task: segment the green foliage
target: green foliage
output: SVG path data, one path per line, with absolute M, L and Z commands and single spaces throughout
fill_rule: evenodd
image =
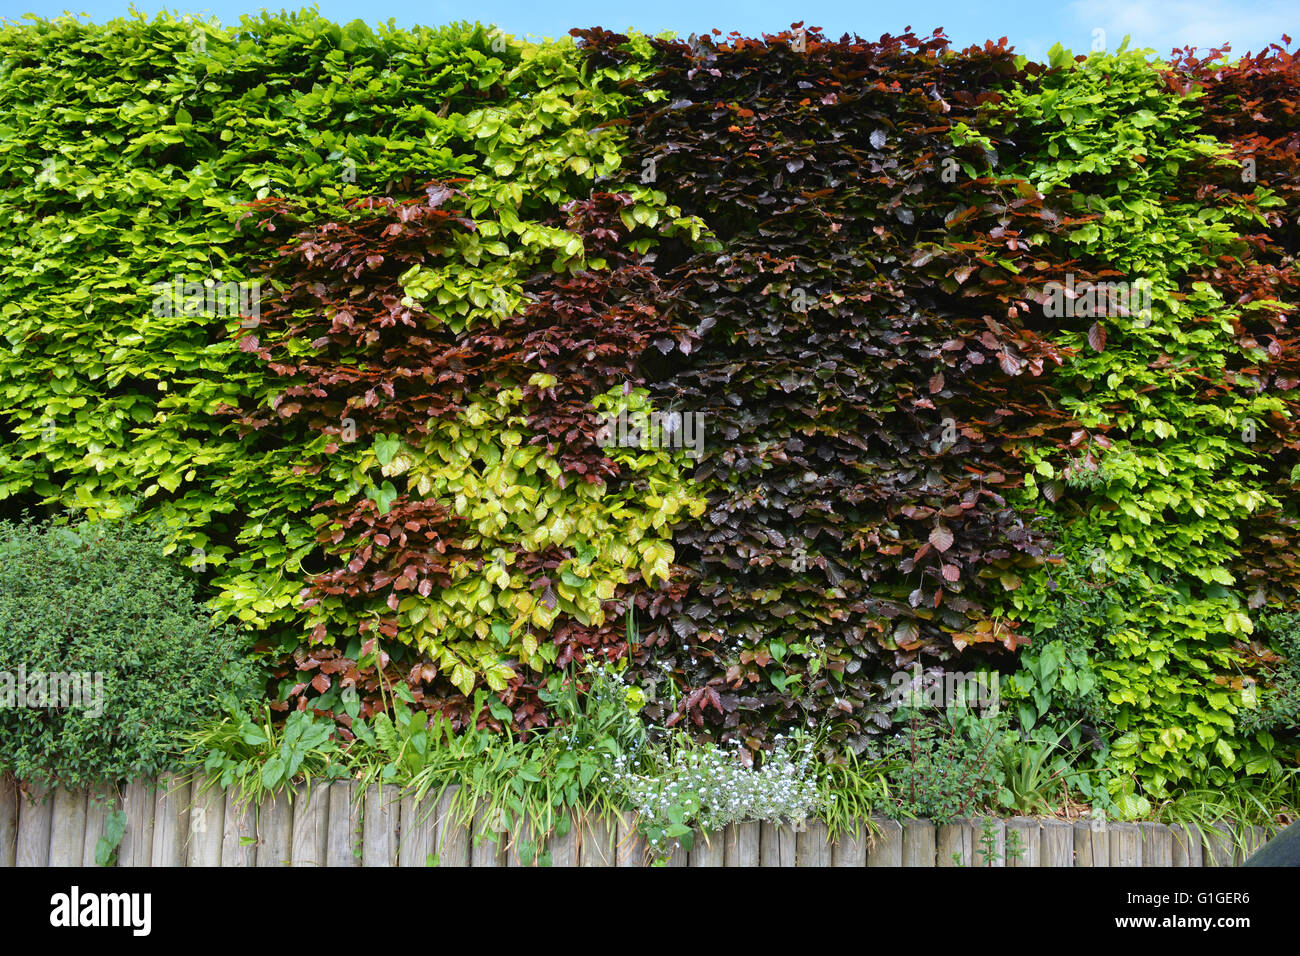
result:
M 256 689 L 247 658 L 247 637 L 233 628 L 213 625 L 196 599 L 192 584 L 164 551 L 167 534 L 162 528 L 117 522 L 42 525 L 26 520 L 18 523 L 0 522 L 0 672 L 15 695 L 20 670 L 27 675 L 27 706 L 0 707 L 0 766 L 26 781 L 81 788 L 154 774 L 171 766 L 187 732 L 217 712 L 216 695 L 246 697 Z M 33 688 L 50 697 L 33 707 Z
M 1042 726 L 1020 738 L 1012 737 L 1002 742 L 998 754 L 1002 774 L 999 786 L 999 800 L 1003 808 L 1021 815 L 1039 815 L 1049 813 L 1062 805 L 1067 785 L 1071 778 L 1084 772 L 1073 768 L 1081 750 L 1077 745 L 1078 737 L 1068 740 L 1076 727 L 1072 726 L 1057 734 Z
M 112 867 L 116 865 L 117 851 L 125 832 L 127 819 L 126 812 L 121 809 L 115 809 L 106 816 L 104 824 L 104 833 L 97 839 L 95 851 L 95 862 L 98 867 Z
M 333 737 L 334 721 L 298 710 L 282 723 L 274 721 L 268 708 L 256 718 L 238 707 L 193 734 L 186 754 L 191 767 L 245 801 L 256 801 L 293 783 L 348 778 L 364 787 L 374 783 L 394 786 L 430 809 L 449 788 L 456 788 L 450 811 L 454 818 L 466 823 L 477 814 L 493 822 L 493 831 L 527 831 L 530 845 L 514 847 L 529 862 L 548 833 L 565 833 L 576 813 L 607 814 L 623 806 L 609 782 L 616 758 L 639 759 L 646 731 L 636 714 L 637 696 L 613 669 L 595 666 L 583 672 L 552 676 L 541 693 L 556 724 L 522 738 L 480 726 L 489 709 L 506 709 L 482 690 L 475 695 L 471 727 L 456 733 L 446 716 L 417 707 L 406 684 L 397 684 L 388 705 L 371 717 L 351 720 L 352 741 L 344 746 Z
M 1260 779 L 1237 780 L 1218 788 L 1190 788 L 1180 791 L 1154 809 L 1158 818 L 1167 823 L 1195 824 L 1204 831 L 1215 826 L 1226 826 L 1233 830 L 1240 846 L 1245 835 L 1236 828 L 1248 825 L 1275 827 L 1292 822 L 1300 810 L 1300 774 L 1292 769 Z
M 1256 634 L 1258 646 L 1267 644 L 1257 653 L 1267 661 L 1268 671 L 1262 677 L 1262 686 L 1242 685 L 1241 692 L 1245 708 L 1239 721 L 1245 732 L 1265 732 L 1287 740 L 1294 746 L 1300 744 L 1300 685 L 1300 611 L 1270 611 L 1260 615 Z
M 347 766 L 342 760 L 342 750 L 333 736 L 334 723 L 305 711 L 294 711 L 282 722 L 274 720 L 268 706 L 255 719 L 245 707 L 229 704 L 224 715 L 201 726 L 190 737 L 187 755 L 191 763 L 200 763 L 211 787 L 216 785 L 239 794 L 242 801 L 251 802 L 285 787 L 291 782 L 309 782 L 317 778 L 336 779 L 347 775 Z
M 292 365 L 264 366 L 257 341 L 277 334 L 274 309 L 313 260 L 280 255 L 285 235 L 259 232 L 249 212 L 294 208 L 301 230 L 350 219 L 374 200 L 408 203 L 431 179 L 453 183 L 467 227 L 423 249 L 395 273 L 369 277 L 356 299 L 395 292 L 426 329 L 446 332 L 451 347 L 510 322 L 539 294 L 526 281 L 609 268 L 590 236 L 571 226 L 563 210 L 621 171 L 625 81 L 646 72 L 640 53 L 619 65 L 592 66 L 568 39 L 532 45 L 475 24 L 405 30 L 336 25 L 312 12 L 243 18 L 236 27 L 165 15 L 90 25 L 69 17 L 0 27 L 0 231 L 13 255 L 0 289 L 0 502 L 75 508 L 93 518 L 116 518 L 133 495 L 172 531 L 169 544 L 216 588 L 216 612 L 257 629 L 285 660 L 310 639 L 356 667 L 376 608 L 327 600 L 309 615 L 306 601 L 319 576 L 371 545 L 315 509 L 327 502 L 399 513 L 405 497 L 439 500 L 478 535 L 485 566 L 407 599 L 398 613 L 409 635 L 389 656 L 461 721 L 454 697 L 484 686 L 514 702 L 522 726 L 535 722 L 524 681 L 583 652 L 582 639 L 550 644 L 547 632 L 591 628 L 597 646 L 613 589 L 627 586 L 629 570 L 659 584 L 673 558 L 667 528 L 694 506 L 660 453 L 622 456 L 617 466 L 642 473 L 603 490 L 534 444 L 569 432 L 536 420 L 537 393 L 555 345 L 488 377 L 464 410 L 430 434 L 386 428 L 363 434 L 327 450 L 329 420 L 291 420 Z M 627 228 L 700 231 L 649 189 L 629 185 Z M 308 674 L 281 671 L 276 697 L 307 697 L 324 712 L 337 707 L 338 690 L 313 658 Z M 213 308 L 203 291 L 260 281 L 261 298 Z M 553 588 L 533 587 L 551 546 L 571 549 Z M 360 689 L 369 707 L 385 678 L 377 649 Z M 282 342 L 294 363 L 325 346 L 288 335 Z M 582 376 L 576 411 L 598 394 Z M 573 376 L 563 376 L 558 393 L 572 402 Z
M 546 692 L 556 723 L 551 729 L 520 739 L 481 729 L 454 734 L 445 717 L 434 715 L 420 768 L 405 784 L 418 801 L 437 799 L 448 787 L 457 786 L 451 813 L 465 823 L 477 815 L 492 822 L 494 829 L 519 835 L 513 851 L 526 864 L 537 858 L 547 834 L 565 835 L 578 814 L 608 817 L 621 807 L 607 782 L 616 757 L 637 754 L 645 732 L 629 705 L 626 686 L 615 672 L 599 667 L 584 674 L 551 677 Z M 476 694 L 475 710 L 482 710 L 487 695 Z
M 1142 790 L 1160 796 L 1181 780 L 1227 781 L 1237 774 L 1264 774 L 1278 768 L 1271 741 L 1242 732 L 1239 701 L 1225 686 L 1247 665 L 1241 648 L 1254 627 L 1238 570 L 1251 525 L 1281 502 L 1260 480 L 1265 465 L 1253 443 L 1255 423 L 1286 418 L 1294 392 L 1257 388 L 1253 377 L 1241 374 L 1243 345 L 1237 335 L 1253 309 L 1286 310 L 1284 303 L 1227 298 L 1213 278 L 1247 252 L 1241 233 L 1276 201 L 1261 187 L 1250 205 L 1223 194 L 1208 204 L 1194 185 L 1233 165 L 1222 145 L 1200 130 L 1196 96 L 1171 96 L 1159 66 L 1134 52 L 1089 57 L 1034 76 L 992 109 L 1015 132 L 1020 149 L 1002 171 L 1029 179 L 1074 223 L 1064 245 L 1079 279 L 1143 280 L 1150 288 L 1150 310 L 1070 316 L 1043 309 L 1054 343 L 1074 356 L 1052 375 L 1064 408 L 1094 437 L 1086 448 L 1055 464 L 1043 448 L 1023 493 L 1060 522 L 1059 547 L 1069 562 L 1090 565 L 1091 577 L 1060 582 L 1075 593 L 1066 600 L 1066 629 L 1090 625 L 1088 655 L 1104 705 L 1060 684 L 1075 714 L 1114 725 L 1110 756 L 1118 788 L 1133 774 Z M 1050 569 L 1039 568 L 1009 598 L 1009 613 L 1031 623 L 1035 635 L 1051 635 L 1059 613 Z M 1042 659 L 1052 655 L 1077 670 L 1084 657 L 1045 649 L 1018 684 L 1027 698 L 1021 709 L 1032 722 L 1046 715 L 1052 702 Z M 1029 239 L 1037 247 L 1060 242 L 1044 233 Z
M 868 819 L 874 814 L 880 813 L 889 800 L 889 785 L 884 766 L 852 751 L 837 752 L 819 745 L 815 750 L 818 756 L 810 767 L 820 792 L 816 801 L 821 816 L 826 822 L 832 839 L 845 832 L 858 836 L 864 826 L 871 832 L 878 828 Z
M 811 726 L 828 757 L 811 779 L 852 806 L 949 815 L 998 801 L 1041 809 L 1073 792 L 1127 818 L 1177 794 L 1281 778 L 1295 759 L 1300 430 L 1300 342 L 1290 329 L 1300 280 L 1292 215 L 1300 174 L 1296 57 L 1278 46 L 1238 63 L 1186 53 L 1169 65 L 1129 51 L 1031 64 L 1000 43 L 955 52 L 941 34 L 831 41 L 816 31 L 696 43 L 595 30 L 535 45 L 468 22 L 436 29 L 339 25 L 310 12 L 246 17 L 236 26 L 166 15 L 93 25 L 68 17 L 0 26 L 0 235 L 10 256 L 0 294 L 0 508 L 71 508 L 96 521 L 145 520 L 211 591 L 216 619 L 248 625 L 271 652 L 272 712 L 233 708 L 193 738 L 194 750 L 231 784 L 263 791 L 296 777 L 354 772 L 436 791 L 449 784 L 546 833 L 574 808 L 617 799 L 599 785 L 605 760 L 650 761 L 628 713 L 761 755 L 780 731 Z M 917 726 L 882 750 L 899 775 L 887 797 L 872 755 L 895 725 L 886 685 L 900 667 L 954 662 L 977 651 L 1003 672 L 1019 742 L 970 728 Z M 689 463 L 660 447 L 602 448 L 600 416 L 665 409 L 704 413 L 709 435 Z M 200 701 L 242 679 L 229 649 L 177 676 L 166 640 L 129 648 L 125 662 L 164 657 L 155 679 Z M 1060 310 L 1046 290 L 1066 280 L 1143 283 L 1150 309 Z M 166 696 L 163 717 L 131 730 L 141 752 L 106 771 L 157 767 L 180 715 Z M 605 699 L 589 663 L 627 660 L 631 686 Z M 255 284 L 263 294 L 212 307 L 206 295 Z M 34 738 L 15 746 L 28 773 L 41 764 Z
M 1006 722 L 1000 715 L 976 716 L 963 708 L 953 708 L 937 718 L 925 718 L 917 712 L 908 713 L 904 732 L 884 742 L 880 755 L 890 782 L 890 801 L 883 811 L 896 818 L 928 817 L 938 823 L 946 823 L 956 818 L 974 816 L 981 808 L 995 806 L 999 793 L 1000 770 L 998 758 Z
M 742 751 L 696 742 L 684 734 L 676 734 L 644 757 L 641 767 L 621 755 L 615 758 L 610 782 L 637 814 L 652 857 L 666 859 L 676 845 L 689 852 L 696 831 L 717 836 L 726 825 L 753 820 L 783 821 L 800 827 L 820 813 L 820 790 L 812 766 L 814 757 L 810 740 L 805 742 L 777 740 L 775 750 L 764 754 L 761 765 L 751 765 Z
M 1102 737 L 1108 736 L 1112 709 L 1102 693 L 1094 658 L 1113 621 L 1122 613 L 1125 590 L 1113 583 L 1097 583 L 1087 570 L 1071 564 L 1052 574 L 1048 584 L 1049 597 L 1044 616 L 1050 611 L 1050 629 L 1031 647 L 1021 652 L 1018 670 L 999 681 L 1000 701 L 1012 708 L 1022 734 L 1045 725 L 1058 731 L 1067 725 L 1085 723 L 1090 733 Z

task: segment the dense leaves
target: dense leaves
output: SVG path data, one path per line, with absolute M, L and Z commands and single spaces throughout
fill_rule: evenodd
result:
M 255 670 L 246 658 L 248 637 L 235 628 L 212 625 L 184 570 L 161 553 L 168 537 L 164 529 L 117 522 L 42 525 L 28 521 L 0 523 L 0 749 L 0 767 L 27 782 L 76 788 L 93 787 L 154 774 L 173 767 L 184 734 L 221 713 L 215 697 L 226 694 L 235 702 L 254 696 Z
M 590 657 L 627 662 L 651 719 L 760 749 L 779 731 L 810 724 L 860 752 L 894 729 L 893 678 L 904 668 L 1013 670 L 1031 647 L 1018 692 L 1046 722 L 1053 646 L 1089 679 L 1085 719 L 1125 795 L 1272 771 L 1291 759 L 1253 717 L 1246 687 L 1286 670 L 1253 618 L 1296 601 L 1300 356 L 1294 325 L 1300 160 L 1296 54 L 1279 45 L 1240 60 L 1183 50 L 1166 63 L 1131 51 L 1028 63 L 1001 42 L 956 51 L 941 34 L 829 39 L 816 30 L 678 40 L 582 29 L 560 43 L 527 44 L 475 24 L 400 32 L 301 14 L 247 18 L 234 28 L 164 16 L 92 26 L 69 18 L 0 28 L 0 228 L 11 256 L 0 290 L 0 497 L 6 508 L 71 506 L 98 520 L 139 510 L 163 521 L 221 617 L 254 626 L 271 661 L 275 706 L 319 710 L 348 726 L 404 697 L 462 727 L 486 694 L 481 721 L 525 730 L 550 721 L 545 687 L 557 669 Z M 642 440 L 611 446 L 605 419 L 655 413 L 701 424 L 699 456 Z
M 631 166 L 652 171 L 673 204 L 710 224 L 722 247 L 667 243 L 656 252 L 669 310 L 696 323 L 698 343 L 663 343 L 664 356 L 647 358 L 658 400 L 705 413 L 709 434 L 693 476 L 710 497 L 705 519 L 674 534 L 684 572 L 669 601 L 648 604 L 654 622 L 637 657 L 650 681 L 666 666 L 681 695 L 674 714 L 664 693 L 651 710 L 759 744 L 773 726 L 830 722 L 859 747 L 893 722 L 884 689 L 892 673 L 918 659 L 934 664 L 968 649 L 1013 651 L 1021 642 L 1015 621 L 998 615 L 996 596 L 1019 585 L 1018 569 L 1042 561 L 1045 547 L 1031 516 L 1008 504 L 1007 491 L 1023 484 L 1022 444 L 1087 440 L 1055 406 L 1044 374 L 1066 355 L 1025 324 L 1048 266 L 1024 237 L 1063 230 L 1073 223 L 1029 186 L 966 173 L 995 146 L 954 137 L 1018 70 L 1011 52 L 997 44 L 955 55 L 940 36 L 829 43 L 817 33 L 789 33 L 759 41 L 655 42 L 661 68 L 647 83 L 663 93 L 656 105 L 631 117 Z M 627 38 L 592 30 L 581 35 L 591 56 L 615 59 Z

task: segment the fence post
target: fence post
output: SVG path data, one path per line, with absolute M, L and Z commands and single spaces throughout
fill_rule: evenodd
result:
M 974 865 L 970 821 L 963 818 L 956 818 L 947 823 L 936 826 L 936 866 L 945 868 L 960 867 L 969 867 Z
M 409 794 L 401 798 L 399 806 L 400 834 L 398 853 L 398 866 L 403 867 L 424 867 L 437 853 L 436 839 L 439 826 L 436 800 L 426 799 L 417 804 L 414 797 Z
M 33 786 L 22 792 L 19 801 L 15 865 L 21 867 L 43 867 L 48 865 L 49 857 L 52 811 L 52 802 L 45 789 Z
M 680 843 L 674 840 L 671 854 L 666 862 L 666 866 L 671 868 L 678 867 L 689 867 L 690 863 L 690 852 L 683 848 Z M 703 834 L 698 831 L 694 831 L 692 835 L 692 841 L 693 845 L 703 841 Z
M 934 824 L 930 820 L 915 819 L 905 821 L 902 826 L 902 867 L 936 867 L 936 836 Z
M 1194 825 L 1175 825 L 1171 827 L 1173 867 L 1193 867 L 1198 868 L 1203 866 L 1203 846 L 1199 832 Z
M 731 825 L 726 828 L 724 839 L 724 865 L 728 867 L 758 867 L 760 863 L 761 824 L 756 821 L 750 821 Z
M 257 852 L 256 804 L 229 789 L 225 794 L 222 836 L 222 847 L 220 865 L 224 867 L 255 867 Z
M 1173 867 L 1173 838 L 1169 827 L 1161 823 L 1145 822 L 1138 825 L 1141 832 L 1141 858 L 1143 867 Z
M 176 774 L 166 774 L 160 777 L 154 805 L 154 832 L 150 865 L 156 867 L 182 867 L 185 862 L 185 843 L 188 826 L 188 815 L 187 810 L 191 785 L 189 781 Z
M 358 844 L 360 840 L 360 805 L 354 802 L 354 796 L 360 796 L 351 780 L 334 780 L 329 785 L 329 804 L 327 820 L 326 855 L 326 865 L 333 867 L 356 867 L 360 865 L 360 856 Z
M 366 867 L 391 867 L 397 865 L 399 840 L 400 804 L 396 797 L 396 790 L 391 785 L 386 791 L 383 784 L 374 784 L 367 788 L 364 799 L 364 808 L 362 850 L 362 865 Z
M 328 848 L 329 800 L 329 787 L 321 781 L 313 785 L 298 787 L 294 804 L 291 850 L 291 866 L 322 866 L 326 864 Z
M 1233 867 L 1235 851 L 1231 828 L 1222 822 L 1211 824 L 1204 832 L 1205 842 L 1205 849 L 1203 857 L 1203 864 L 1207 867 Z
M 1109 833 L 1101 819 L 1078 820 L 1074 825 L 1075 867 L 1110 867 Z
M 720 831 L 705 833 L 701 831 L 696 833 L 691 850 L 688 855 L 688 865 L 692 867 L 721 867 L 725 865 L 725 831 Z
M 796 832 L 796 866 L 807 867 L 828 867 L 831 861 L 831 852 L 828 827 L 824 821 L 817 819 L 806 821 L 804 830 Z
M 472 823 L 469 866 L 474 867 L 507 867 L 507 845 L 509 835 L 492 816 L 486 807 L 480 806 L 475 812 Z M 570 832 L 564 837 L 556 837 L 553 833 L 549 839 L 549 846 L 555 866 L 577 866 L 578 848 L 577 821 L 570 819 Z
M 879 818 L 876 822 L 878 830 L 868 847 L 867 867 L 902 867 L 903 827 L 898 820 Z
M 430 844 L 434 847 L 441 866 L 456 867 L 465 867 L 470 865 L 470 832 L 467 824 L 460 822 L 451 810 L 458 791 L 458 787 L 448 787 L 439 800 L 435 811 L 425 826 L 430 830 Z
M 128 783 L 123 793 L 123 809 L 126 814 L 126 826 L 118 852 L 118 865 L 128 867 L 146 867 L 151 864 L 155 797 L 155 782 L 145 777 Z
M 83 853 L 80 865 L 84 867 L 96 867 L 99 840 L 104 836 L 109 816 L 118 810 L 118 795 L 115 789 L 109 787 L 91 791 L 87 794 L 85 834 L 83 840 Z
M 760 867 L 777 867 L 794 866 L 796 861 L 796 846 L 795 833 L 788 827 L 765 821 L 760 826 Z
M 257 809 L 257 826 L 256 867 L 290 866 L 292 853 L 293 808 L 290 801 L 290 790 L 283 788 L 263 798 Z
M 16 782 L 0 773 L 0 867 L 11 867 L 15 865 L 18 824 L 19 798 Z
M 1242 846 L 1237 847 L 1234 856 L 1234 865 L 1240 866 L 1254 854 L 1268 839 L 1266 828 L 1261 826 L 1249 826 L 1243 825 L 1241 829 L 1242 833 Z
M 196 777 L 191 781 L 189 819 L 189 832 L 187 840 L 187 865 L 191 867 L 220 867 L 224 830 L 225 792 L 212 777 Z
M 80 867 L 84 855 L 87 794 L 83 791 L 70 791 L 62 787 L 55 790 L 51 812 L 51 827 L 49 867 Z
M 1110 866 L 1115 867 L 1142 867 L 1140 830 L 1134 822 L 1112 823 L 1110 830 Z
M 569 827 L 566 833 L 559 835 L 552 831 L 547 837 L 546 846 L 551 856 L 551 866 L 556 867 L 574 867 L 578 866 L 579 854 L 578 821 L 574 815 L 570 815 Z
M 867 863 L 867 849 L 870 838 L 870 830 L 866 820 L 855 820 L 853 827 L 841 831 L 831 849 L 831 867 L 865 867 Z
M 579 867 L 606 867 L 615 865 L 617 825 L 596 812 L 590 811 L 582 815 L 579 833 Z
M 1040 825 L 1040 865 L 1046 867 L 1074 867 L 1074 827 L 1066 821 L 1043 819 Z
M 616 858 L 616 866 L 621 867 L 644 867 L 646 846 L 644 837 L 639 831 L 636 814 L 630 811 L 623 811 L 618 815 Z
M 1006 822 L 1007 846 L 1006 866 L 1011 867 L 1039 867 L 1041 863 L 1041 849 L 1040 822 L 1035 818 L 1024 816 L 1018 816 Z M 1013 841 L 1011 837 L 1013 833 L 1017 835 L 1020 851 L 1019 855 L 1012 855 Z

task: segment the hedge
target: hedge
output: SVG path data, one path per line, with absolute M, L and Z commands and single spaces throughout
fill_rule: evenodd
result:
M 816 31 L 674 40 L 579 29 L 567 40 L 530 45 L 482 25 L 378 30 L 304 14 L 244 18 L 235 28 L 189 20 L 33 21 L 0 29 L 0 203 L 11 264 L 0 286 L 0 496 L 12 513 L 38 505 L 112 519 L 131 509 L 164 521 L 210 594 L 213 613 L 259 631 L 276 704 L 351 718 L 384 709 L 390 682 L 406 680 L 417 702 L 465 722 L 475 690 L 491 693 L 490 722 L 524 731 L 549 720 L 538 690 L 549 673 L 589 659 L 625 661 L 653 719 L 762 749 L 779 730 L 807 724 L 860 753 L 892 730 L 891 676 L 910 668 L 1002 671 L 1022 728 L 1076 713 L 1107 741 L 1117 792 L 1163 795 L 1176 786 L 1272 772 L 1296 759 L 1290 737 L 1241 729 L 1252 681 L 1267 695 L 1281 658 L 1254 629 L 1260 611 L 1294 604 L 1298 355 L 1289 320 L 1296 285 L 1297 59 L 1280 45 L 1243 60 L 1127 51 L 1030 63 L 1001 42 L 956 51 L 942 35 L 830 40 Z M 601 422 L 616 414 L 699 414 L 705 431 L 698 456 L 644 441 L 612 448 Z

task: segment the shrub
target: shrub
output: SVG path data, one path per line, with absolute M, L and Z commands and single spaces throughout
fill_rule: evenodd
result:
M 949 714 L 943 718 L 927 720 L 913 714 L 903 734 L 889 739 L 882 748 L 881 756 L 889 767 L 893 801 L 885 812 L 900 818 L 929 818 L 938 823 L 946 823 L 957 817 L 972 816 L 980 809 L 995 805 L 1002 777 L 998 756 L 1004 739 L 1005 721 L 997 716 L 976 717 L 971 714 Z
M 26 518 L 18 523 L 0 523 L 0 693 L 6 693 L 0 711 L 0 767 L 24 780 L 78 787 L 154 773 L 170 768 L 181 735 L 217 710 L 215 695 L 242 697 L 253 691 L 251 672 L 238 631 L 211 625 L 182 571 L 163 552 L 164 531 L 155 526 L 137 526 L 125 522 L 39 525 Z M 58 703 L 63 706 L 17 706 Z

